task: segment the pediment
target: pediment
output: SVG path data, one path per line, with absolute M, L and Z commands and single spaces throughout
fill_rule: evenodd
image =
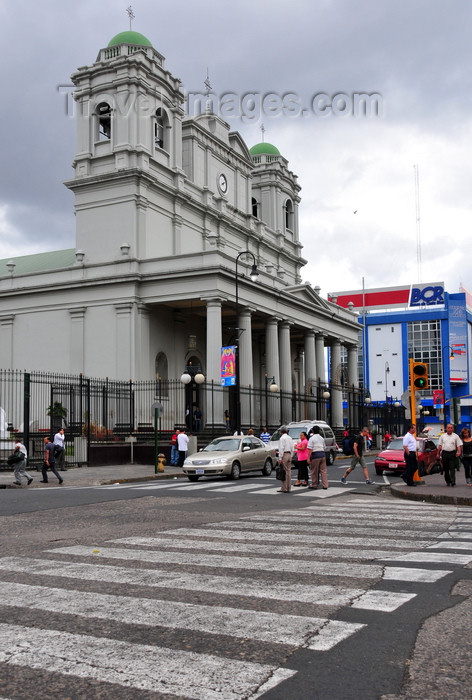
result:
M 302 284 L 285 287 L 284 292 L 298 299 L 315 306 L 316 307 L 325 310 L 329 310 L 332 304 L 323 298 L 317 293 L 316 293 L 309 283 L 303 283 Z

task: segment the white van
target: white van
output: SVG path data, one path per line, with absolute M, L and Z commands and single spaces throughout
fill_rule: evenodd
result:
M 308 421 L 291 422 L 286 425 L 288 435 L 295 441 L 299 440 L 300 433 L 303 431 L 308 435 L 310 431 L 316 424 L 320 429 L 320 435 L 324 438 L 326 446 L 326 463 L 331 466 L 334 462 L 337 451 L 336 439 L 333 431 L 329 425 L 324 421 Z M 268 444 L 268 447 L 275 448 L 277 458 L 278 456 L 278 447 L 280 436 L 280 428 L 273 433 Z M 293 461 L 296 461 L 296 453 Z

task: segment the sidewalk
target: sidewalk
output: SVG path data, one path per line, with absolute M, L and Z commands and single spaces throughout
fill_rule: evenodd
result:
M 119 483 L 185 478 L 181 470 L 177 467 L 166 465 L 164 472 L 155 474 L 153 465 L 122 465 L 98 466 L 76 468 L 68 468 L 66 472 L 59 472 L 64 480 L 64 486 L 92 486 Z M 472 506 L 472 487 L 466 487 L 463 470 L 456 473 L 458 484 L 454 487 L 447 487 L 443 476 L 439 474 L 430 475 L 423 478 L 423 483 L 413 487 L 408 487 L 401 481 L 389 487 L 393 496 L 404 499 L 431 502 L 440 504 Z M 53 473 L 48 472 L 49 484 L 40 483 L 42 473 L 30 470 L 34 480 L 29 488 L 48 488 L 59 485 Z M 19 489 L 20 487 L 13 485 L 13 471 L 0 471 L 0 489 L 7 488 Z M 24 480 L 22 488 L 27 487 Z M 383 482 L 377 482 L 380 488 Z
M 157 474 L 154 473 L 154 466 L 137 464 L 118 465 L 83 467 L 70 467 L 64 472 L 59 472 L 64 481 L 64 486 L 92 486 L 116 483 L 147 481 L 166 479 L 183 478 L 182 469 L 172 466 L 165 466 L 165 471 Z M 48 474 L 49 484 L 41 484 L 42 474 L 33 469 L 29 471 L 34 480 L 29 488 L 47 488 L 58 485 L 56 477 L 49 470 Z M 20 487 L 13 485 L 13 471 L 0 471 L 0 489 L 5 488 L 19 489 Z M 26 485 L 26 481 L 22 480 L 23 489 Z

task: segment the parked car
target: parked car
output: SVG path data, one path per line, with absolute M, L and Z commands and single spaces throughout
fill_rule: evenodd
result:
M 298 422 L 291 422 L 286 425 L 288 435 L 296 441 L 298 441 L 301 432 L 304 431 L 308 435 L 310 431 L 315 425 L 319 426 L 321 436 L 325 439 L 326 449 L 326 461 L 328 465 L 333 464 L 337 451 L 336 439 L 333 431 L 329 425 L 323 421 L 300 421 Z M 280 427 L 271 437 L 268 445 L 275 449 L 278 458 L 278 448 L 280 436 Z M 295 454 L 293 460 L 296 466 L 296 456 Z
M 184 461 L 183 470 L 190 481 L 196 481 L 202 476 L 219 476 L 224 475 L 237 480 L 243 472 L 261 471 L 264 476 L 270 476 L 276 463 L 275 450 L 258 438 L 253 436 L 222 436 L 216 438 L 200 451 L 190 456 Z
M 404 457 L 403 442 L 403 438 L 394 438 L 388 445 L 386 449 L 379 453 L 375 460 L 374 464 L 376 473 L 380 476 L 385 471 L 404 472 L 406 467 Z M 437 439 L 421 437 L 417 437 L 417 456 L 418 468 L 420 475 L 427 473 L 428 468 L 434 464 L 438 458 Z

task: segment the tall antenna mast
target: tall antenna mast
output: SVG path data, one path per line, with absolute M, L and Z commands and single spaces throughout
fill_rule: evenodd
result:
M 420 215 L 419 183 L 419 168 L 418 164 L 414 164 L 414 169 L 415 195 L 415 211 L 416 225 L 417 265 L 417 282 L 421 283 L 422 279 L 421 270 L 421 238 Z
M 129 18 L 130 32 L 132 29 L 132 22 L 135 18 L 135 17 L 132 6 L 130 4 L 126 10 L 127 13 Z

